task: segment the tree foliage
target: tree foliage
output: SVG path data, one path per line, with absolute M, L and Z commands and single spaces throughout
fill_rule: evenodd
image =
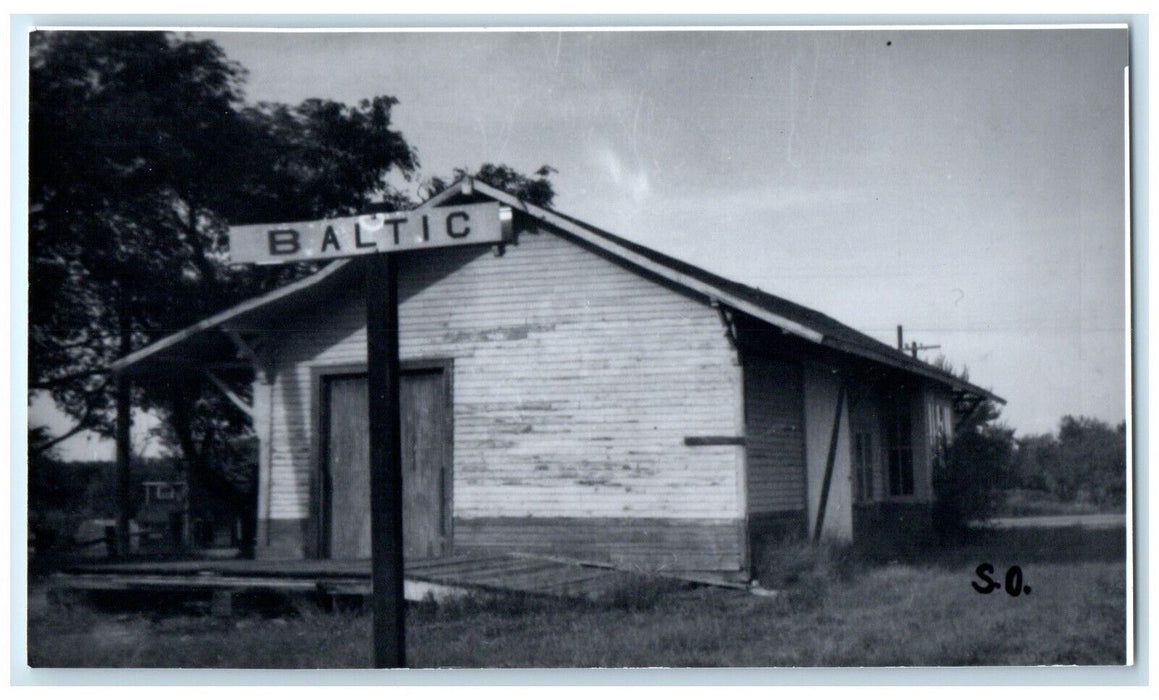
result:
M 239 301 L 310 271 L 310 266 L 240 270 L 227 267 L 227 223 L 318 217 L 357 211 L 376 197 L 391 203 L 402 198 L 387 187 L 386 175 L 394 169 L 408 178 L 419 165 L 415 153 L 391 124 L 392 97 L 382 96 L 351 106 L 317 98 L 298 105 L 245 105 L 242 93 L 243 70 L 215 44 L 158 32 L 36 32 L 30 43 L 30 272 L 29 345 L 30 393 L 45 392 L 76 422 L 72 431 L 31 445 L 32 456 L 83 429 L 111 435 L 117 413 L 128 415 L 129 398 L 107 373 L 111 361 Z M 249 428 L 246 418 L 196 376 L 175 376 L 134 383 L 136 405 L 163 413 L 179 447 L 193 495 L 204 488 L 235 503 L 242 513 L 252 507 L 253 468 L 249 453 L 233 448 Z
M 1010 468 L 1014 445 L 1014 430 L 1001 422 L 1001 408 L 995 401 L 984 398 L 969 413 L 959 418 L 951 441 L 942 440 L 935 450 L 933 470 L 933 483 L 935 498 L 933 515 L 935 528 L 944 537 L 952 538 L 961 535 L 972 521 L 985 520 L 993 515 L 1001 503 L 1000 489 Z M 964 366 L 959 372 L 943 357 L 938 357 L 933 366 L 968 382 L 969 372 Z
M 1001 504 L 1000 486 L 1010 465 L 1013 452 L 1014 430 L 1000 423 L 987 422 L 981 424 L 961 426 L 949 443 L 944 445 L 939 458 L 935 460 L 933 479 L 936 498 L 934 508 L 934 522 L 937 529 L 943 536 L 953 537 L 963 532 L 972 521 L 982 521 L 992 516 Z
M 48 391 L 59 406 L 77 421 L 77 428 L 110 434 L 112 419 L 108 364 L 123 353 L 125 335 L 134 349 L 254 294 L 309 271 L 307 267 L 237 271 L 226 266 L 227 224 L 324 216 L 358 211 L 376 197 L 390 202 L 404 199 L 387 186 L 386 175 L 394 169 L 409 177 L 419 165 L 414 151 L 391 125 L 392 97 L 379 96 L 354 106 L 314 98 L 295 106 L 276 104 L 246 105 L 242 98 L 243 68 L 227 59 L 217 44 L 156 32 L 36 32 L 30 42 L 30 391 Z M 150 394 L 146 387 L 144 404 L 169 402 L 171 396 Z
M 1019 438 L 1009 481 L 1012 487 L 1047 491 L 1063 502 L 1085 501 L 1102 506 L 1118 506 L 1124 504 L 1126 492 L 1126 422 L 1113 426 L 1094 418 L 1068 415 L 1061 419 L 1057 434 L 1031 435 Z
M 75 422 L 75 428 L 54 438 L 38 432 L 29 453 L 47 455 L 56 443 L 85 428 L 111 436 L 114 423 L 114 387 L 107 368 L 116 358 L 239 302 L 315 270 L 311 264 L 241 269 L 227 265 L 228 224 L 297 220 L 404 208 L 415 203 L 387 183 L 392 171 L 409 180 L 419 168 L 417 153 L 392 125 L 393 97 L 382 95 L 351 105 L 313 98 L 296 105 L 244 102 L 245 71 L 214 43 L 160 32 L 34 32 L 30 52 L 29 393 L 46 392 Z M 179 447 L 194 483 L 199 477 L 244 500 L 254 484 L 252 449 L 244 446 L 249 419 L 199 377 L 175 374 L 157 381 L 135 383 L 134 403 L 167 418 L 161 432 L 167 444 Z M 484 164 L 474 176 L 540 205 L 550 204 L 554 196 L 547 165 L 528 177 L 505 165 Z M 432 184 L 445 188 L 448 181 L 432 177 Z
M 1095 418 L 1067 415 L 1061 419 L 1057 434 L 1043 434 L 1015 437 L 1014 430 L 1000 422 L 1001 410 L 989 400 L 982 402 L 956 429 L 953 441 L 942 446 L 934 466 L 935 522 L 942 534 L 953 535 L 961 533 L 969 522 L 990 518 L 1003 503 L 1003 491 L 1013 489 L 1045 491 L 1061 502 L 1083 501 L 1099 506 L 1121 506 L 1126 500 L 1126 423 L 1113 427 Z M 953 367 L 940 357 L 934 365 L 954 375 Z M 965 369 L 956 375 L 968 380 Z
M 459 179 L 469 176 L 535 205 L 549 208 L 554 201 L 555 193 L 550 177 L 556 170 L 548 165 L 541 166 L 530 177 L 505 164 L 485 163 L 474 171 L 464 168 L 456 168 L 450 179 L 434 177 L 429 180 L 428 187 L 431 197 L 439 193 Z

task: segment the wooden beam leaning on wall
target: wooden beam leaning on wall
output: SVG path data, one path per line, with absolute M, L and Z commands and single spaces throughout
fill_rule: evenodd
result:
M 839 432 L 846 391 L 846 384 L 843 380 L 839 388 L 835 416 L 827 458 L 825 474 L 823 480 L 813 538 L 813 542 L 818 542 L 821 536 L 833 474 L 839 437 Z

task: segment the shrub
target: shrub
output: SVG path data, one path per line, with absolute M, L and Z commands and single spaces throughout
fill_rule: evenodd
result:
M 955 538 L 965 531 L 971 521 L 986 520 L 994 514 L 1000 504 L 998 488 L 1009 468 L 1012 456 L 1013 431 L 1003 426 L 990 424 L 958 433 L 952 442 L 940 450 L 934 465 L 933 483 L 935 495 L 933 522 L 936 531 L 944 538 Z

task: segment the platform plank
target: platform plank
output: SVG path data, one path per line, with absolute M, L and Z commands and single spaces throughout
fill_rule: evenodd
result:
M 85 564 L 69 567 L 54 577 L 54 587 L 63 592 L 117 591 L 211 593 L 215 591 L 265 591 L 343 595 L 371 595 L 370 560 L 215 560 Z M 406 563 L 406 584 L 415 591 L 433 587 L 444 593 L 459 591 L 515 592 L 556 597 L 595 598 L 648 576 L 616 569 L 607 565 L 595 566 L 572 560 L 531 555 L 473 551 L 436 559 L 425 559 Z
M 491 573 L 473 574 L 464 578 L 464 580 L 481 584 L 503 583 L 515 587 L 525 587 L 527 583 L 536 580 L 537 576 L 546 571 L 559 571 L 560 567 L 556 564 L 548 562 L 525 563 L 520 567 L 514 567 L 501 571 Z
M 451 569 L 436 572 L 425 575 L 453 580 L 461 580 L 468 581 L 480 578 L 499 577 L 522 570 L 528 564 L 524 561 L 509 559 L 505 559 L 474 565 L 462 566 Z

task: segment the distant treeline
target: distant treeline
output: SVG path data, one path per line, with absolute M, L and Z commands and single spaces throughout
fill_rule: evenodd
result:
M 1029 435 L 1015 439 L 1009 465 L 1004 474 L 1002 487 L 1040 490 L 1049 492 L 1062 502 L 1084 501 L 1100 506 L 1122 506 L 1126 496 L 1126 426 L 1124 421 L 1113 427 L 1095 418 L 1066 416 L 1062 420 L 1057 434 Z
M 999 414 L 996 406 L 988 405 L 974 421 L 962 427 L 945 447 L 934 464 L 934 490 L 937 497 L 934 513 L 935 527 L 944 534 L 955 535 L 965 532 L 973 522 L 984 521 L 998 514 L 1004 505 L 1025 511 L 1027 498 L 1049 514 L 1051 503 L 1096 510 L 1117 509 L 1124 505 L 1126 496 L 1126 423 L 1114 427 L 1095 418 L 1067 416 L 1061 419 L 1058 434 L 1038 434 L 1015 438 L 1015 430 L 996 420 Z

